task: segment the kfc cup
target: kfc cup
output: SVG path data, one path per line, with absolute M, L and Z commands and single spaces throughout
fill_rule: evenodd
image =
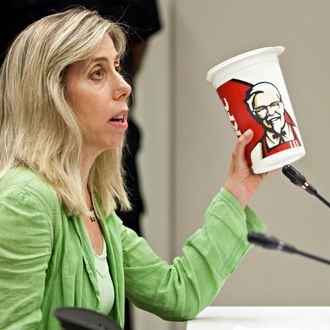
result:
M 278 56 L 284 51 L 285 47 L 279 46 L 258 49 L 236 56 L 210 69 L 207 74 L 207 80 L 211 82 L 215 88 L 238 137 L 250 128 L 254 133 L 253 140 L 246 146 L 246 157 L 254 173 L 264 173 L 282 167 L 299 159 L 305 155 L 305 151 L 279 63 Z

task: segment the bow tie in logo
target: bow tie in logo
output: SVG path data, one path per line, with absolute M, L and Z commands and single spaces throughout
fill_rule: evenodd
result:
M 280 139 L 280 143 L 283 143 L 284 141 L 284 137 L 286 137 L 287 133 L 284 131 L 280 132 L 282 133 L 278 133 L 276 132 L 272 134 L 273 139 Z

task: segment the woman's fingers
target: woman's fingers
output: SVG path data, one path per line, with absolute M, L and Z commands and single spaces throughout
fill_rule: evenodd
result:
M 250 143 L 253 137 L 253 131 L 250 129 L 249 129 L 243 133 L 238 140 L 238 142 L 235 149 L 235 154 L 236 152 L 237 156 L 244 156 L 245 152 L 245 148 L 248 143 Z

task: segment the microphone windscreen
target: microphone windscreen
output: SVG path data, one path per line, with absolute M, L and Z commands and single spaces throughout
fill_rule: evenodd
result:
M 277 249 L 279 245 L 279 240 L 273 236 L 269 236 L 265 234 L 256 232 L 252 232 L 248 233 L 248 241 L 251 243 L 261 246 L 265 248 L 272 249 Z
M 304 185 L 304 184 L 306 181 L 306 179 L 300 172 L 290 165 L 285 165 L 282 169 L 282 173 L 290 179 L 292 183 L 293 183 L 300 186 Z

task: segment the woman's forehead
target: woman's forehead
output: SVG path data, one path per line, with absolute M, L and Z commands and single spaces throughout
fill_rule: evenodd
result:
M 108 58 L 110 60 L 116 59 L 118 56 L 118 54 L 112 39 L 107 33 L 97 48 L 91 53 L 89 57 L 88 56 L 89 61 L 93 61 L 96 58 L 100 58 L 100 57 L 104 58 Z
M 95 63 L 99 62 L 103 62 L 112 63 L 118 59 L 118 53 L 115 47 L 111 37 L 109 35 L 105 35 L 105 36 L 99 45 L 92 52 L 88 57 L 82 60 L 75 62 L 71 65 L 77 69 L 91 66 Z

